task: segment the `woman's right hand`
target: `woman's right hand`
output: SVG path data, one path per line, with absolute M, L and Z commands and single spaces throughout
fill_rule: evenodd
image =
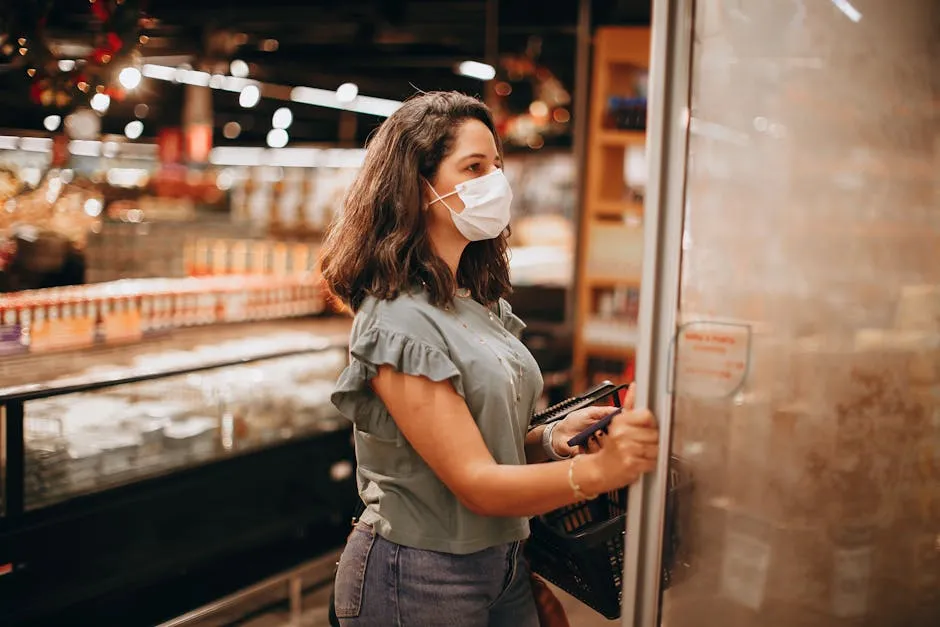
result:
M 589 472 L 579 481 L 583 491 L 594 494 L 598 494 L 618 489 L 631 484 L 638 480 L 642 475 L 652 471 L 656 468 L 659 451 L 659 432 L 655 417 L 647 410 L 630 409 L 618 414 L 610 423 L 606 433 L 600 432 L 590 439 L 588 446 L 588 453 L 581 461 Z

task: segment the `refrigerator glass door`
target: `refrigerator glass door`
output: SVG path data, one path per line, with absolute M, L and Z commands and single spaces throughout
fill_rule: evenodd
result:
M 940 623 L 940 69 L 940 4 L 935 0 L 798 0 L 685 2 L 655 1 L 651 108 L 664 118 L 651 132 L 651 190 L 647 207 L 649 261 L 643 295 L 645 335 L 637 358 L 641 403 L 656 409 L 671 453 L 688 465 L 694 489 L 679 495 L 675 535 L 661 533 L 666 491 L 661 472 L 632 492 L 623 625 L 682 627 L 934 627 Z M 679 546 L 669 587 L 659 585 L 660 548 Z

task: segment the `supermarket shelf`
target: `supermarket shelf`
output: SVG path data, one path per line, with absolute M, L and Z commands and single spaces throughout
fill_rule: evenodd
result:
M 607 146 L 616 146 L 645 145 L 646 141 L 646 135 L 645 131 L 620 130 L 603 130 L 598 133 L 597 137 L 600 143 Z
M 622 287 L 639 286 L 641 281 L 641 275 L 636 275 L 625 274 L 623 275 L 599 275 L 586 277 L 586 283 L 593 288 Z
M 640 76 L 649 70 L 650 29 L 645 27 L 606 26 L 595 31 L 586 162 L 587 166 L 583 204 L 579 222 L 576 279 L 577 291 L 572 366 L 574 388 L 585 388 L 592 377 L 590 359 L 610 357 L 612 361 L 629 362 L 634 352 L 636 334 L 623 319 L 611 320 L 598 317 L 603 298 L 596 298 L 599 290 L 637 287 L 640 282 L 638 269 L 643 257 L 643 230 L 644 202 L 634 197 L 633 159 L 646 148 L 647 138 L 646 131 L 611 128 L 609 104 L 612 97 L 634 97 L 642 95 L 638 88 Z
M 644 204 L 632 201 L 620 201 L 599 199 L 589 205 L 590 213 L 596 216 L 602 216 L 621 217 L 629 215 L 637 215 L 642 216 L 645 209 Z
M 595 318 L 586 320 L 582 331 L 588 352 L 594 354 L 605 351 L 612 351 L 619 355 L 632 354 L 638 341 L 638 328 L 635 322 L 631 322 L 614 319 L 599 319 Z
M 140 342 L 110 345 L 100 345 L 80 350 L 18 355 L 0 359 L 0 398 L 7 399 L 21 395 L 52 394 L 76 385 L 81 386 L 90 382 L 109 384 L 128 377 L 147 376 L 168 376 L 172 373 L 167 369 L 154 368 L 147 370 L 132 367 L 133 358 L 149 352 L 174 351 L 191 351 L 203 344 L 212 344 L 254 336 L 258 337 L 269 334 L 300 332 L 314 334 L 321 337 L 311 343 L 324 342 L 329 346 L 345 346 L 352 318 L 341 316 L 323 317 L 286 319 L 265 321 L 229 323 L 175 329 L 143 338 Z M 220 367 L 225 363 L 211 364 L 207 362 L 191 366 Z M 314 346 L 296 346 L 297 350 L 309 350 Z M 263 358 L 262 354 L 251 356 Z
M 636 347 L 631 345 L 602 344 L 595 342 L 585 343 L 585 350 L 588 356 L 621 359 L 632 357 L 635 353 Z
M 338 348 L 345 348 L 343 342 L 324 337 L 313 337 L 308 344 L 287 350 L 263 351 L 240 357 L 205 361 L 193 361 L 183 366 L 166 368 L 130 368 L 123 370 L 116 370 L 113 375 L 96 373 L 50 382 L 0 388 L 0 402 L 5 403 L 16 401 L 20 402 L 90 391 L 170 377 L 196 373 L 228 367 L 325 351 Z

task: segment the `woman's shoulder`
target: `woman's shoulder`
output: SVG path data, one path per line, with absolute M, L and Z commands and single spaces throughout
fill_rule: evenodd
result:
M 403 292 L 393 298 L 387 299 L 380 299 L 373 296 L 367 296 L 356 315 L 355 327 L 364 332 L 369 329 L 379 329 L 394 333 L 401 333 L 426 342 L 431 341 L 434 345 L 439 344 L 442 333 L 440 326 L 445 312 L 429 302 L 427 295 L 423 291 Z
M 370 295 L 365 298 L 356 316 L 375 320 L 394 321 L 408 318 L 410 316 L 435 317 L 443 313 L 439 308 L 431 304 L 426 293 L 418 290 L 403 292 L 392 298 L 382 299 Z

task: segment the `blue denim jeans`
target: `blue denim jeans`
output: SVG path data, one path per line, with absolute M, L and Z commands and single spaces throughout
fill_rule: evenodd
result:
M 336 615 L 342 627 L 538 627 L 538 620 L 528 568 L 522 556 L 520 543 L 502 545 L 467 555 L 454 555 L 405 547 L 385 540 L 369 525 L 359 522 L 352 531 L 339 561 L 334 591 Z

